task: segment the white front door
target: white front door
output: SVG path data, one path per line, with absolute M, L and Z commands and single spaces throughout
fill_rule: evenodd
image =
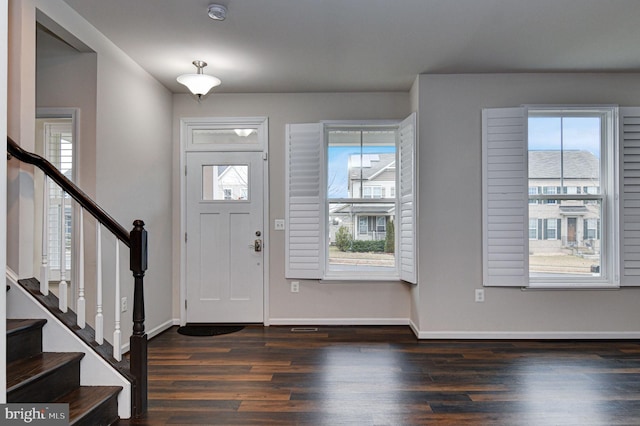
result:
M 264 162 L 261 152 L 187 152 L 186 205 L 186 322 L 191 323 L 236 323 L 263 322 L 264 270 L 263 253 L 263 172 Z

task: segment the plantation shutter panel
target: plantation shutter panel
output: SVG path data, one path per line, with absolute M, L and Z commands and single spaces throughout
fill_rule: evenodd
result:
M 562 231 L 561 233 L 562 227 L 562 221 L 561 219 L 557 219 L 556 235 L 556 239 L 558 240 L 562 240 L 561 239 Z
M 322 279 L 325 259 L 325 215 L 323 175 L 325 157 L 323 127 L 321 123 L 311 124 L 289 124 L 286 128 L 286 179 L 285 184 L 286 202 L 285 219 L 287 225 L 285 229 L 285 278 L 314 279 Z
M 620 108 L 620 148 L 620 220 L 620 286 L 640 286 L 640 108 L 636 107 Z
M 417 181 L 416 164 L 417 154 L 416 131 L 416 114 L 413 113 L 401 123 L 399 130 L 399 183 L 400 211 L 398 217 L 400 225 L 395 232 L 399 232 L 399 253 L 400 279 L 415 284 L 417 283 L 417 256 L 416 237 L 417 233 L 416 194 Z
M 483 193 L 483 286 L 528 286 L 528 227 L 527 139 L 527 120 L 525 108 L 483 109 L 482 118 L 483 131 L 482 146 L 483 174 L 482 179 Z

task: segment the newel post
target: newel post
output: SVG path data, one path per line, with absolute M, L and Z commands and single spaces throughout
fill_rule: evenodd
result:
M 145 272 L 147 268 L 147 232 L 144 228 L 144 223 L 141 219 L 133 222 L 134 227 L 130 234 L 130 268 L 133 274 L 134 280 L 133 332 L 130 338 L 130 362 L 131 372 L 135 379 L 132 400 L 133 398 L 132 416 L 141 417 L 147 410 L 147 337 L 144 324 L 145 317 L 144 306 L 144 296 L 143 281 Z

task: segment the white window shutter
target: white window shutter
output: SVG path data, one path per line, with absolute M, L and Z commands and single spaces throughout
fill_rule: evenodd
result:
M 482 179 L 483 211 L 483 286 L 528 286 L 528 185 L 527 166 L 528 158 L 527 135 L 527 117 L 525 108 L 483 109 L 482 118 L 483 135 L 482 146 L 483 174 Z
M 415 284 L 417 283 L 417 257 L 416 236 L 417 232 L 416 213 L 416 174 L 417 145 L 416 140 L 416 115 L 414 112 L 399 125 L 399 181 L 400 213 L 398 217 L 400 226 L 398 227 L 399 235 L 399 253 L 400 279 Z
M 323 279 L 325 256 L 325 212 L 323 175 L 325 158 L 323 125 L 319 123 L 311 124 L 288 124 L 286 130 L 286 174 L 285 190 L 286 196 L 285 267 L 285 278 L 314 279 Z
M 619 206 L 620 216 L 620 269 L 621 273 L 620 286 L 640 286 L 640 107 L 626 107 L 619 109 L 620 137 L 620 201 Z

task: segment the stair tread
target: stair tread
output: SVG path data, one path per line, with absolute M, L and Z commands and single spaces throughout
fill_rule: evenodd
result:
M 81 419 L 86 415 L 106 401 L 115 396 L 123 389 L 119 386 L 82 386 L 51 402 L 56 403 L 69 403 L 69 423 L 73 424 Z
M 7 335 L 16 334 L 29 329 L 34 328 L 42 328 L 47 321 L 44 319 L 7 319 L 6 327 Z
M 31 357 L 11 362 L 7 366 L 7 392 L 14 390 L 24 383 L 28 383 L 33 381 L 50 373 L 60 366 L 80 359 L 84 357 L 84 353 L 78 352 L 63 353 L 45 352 Z

